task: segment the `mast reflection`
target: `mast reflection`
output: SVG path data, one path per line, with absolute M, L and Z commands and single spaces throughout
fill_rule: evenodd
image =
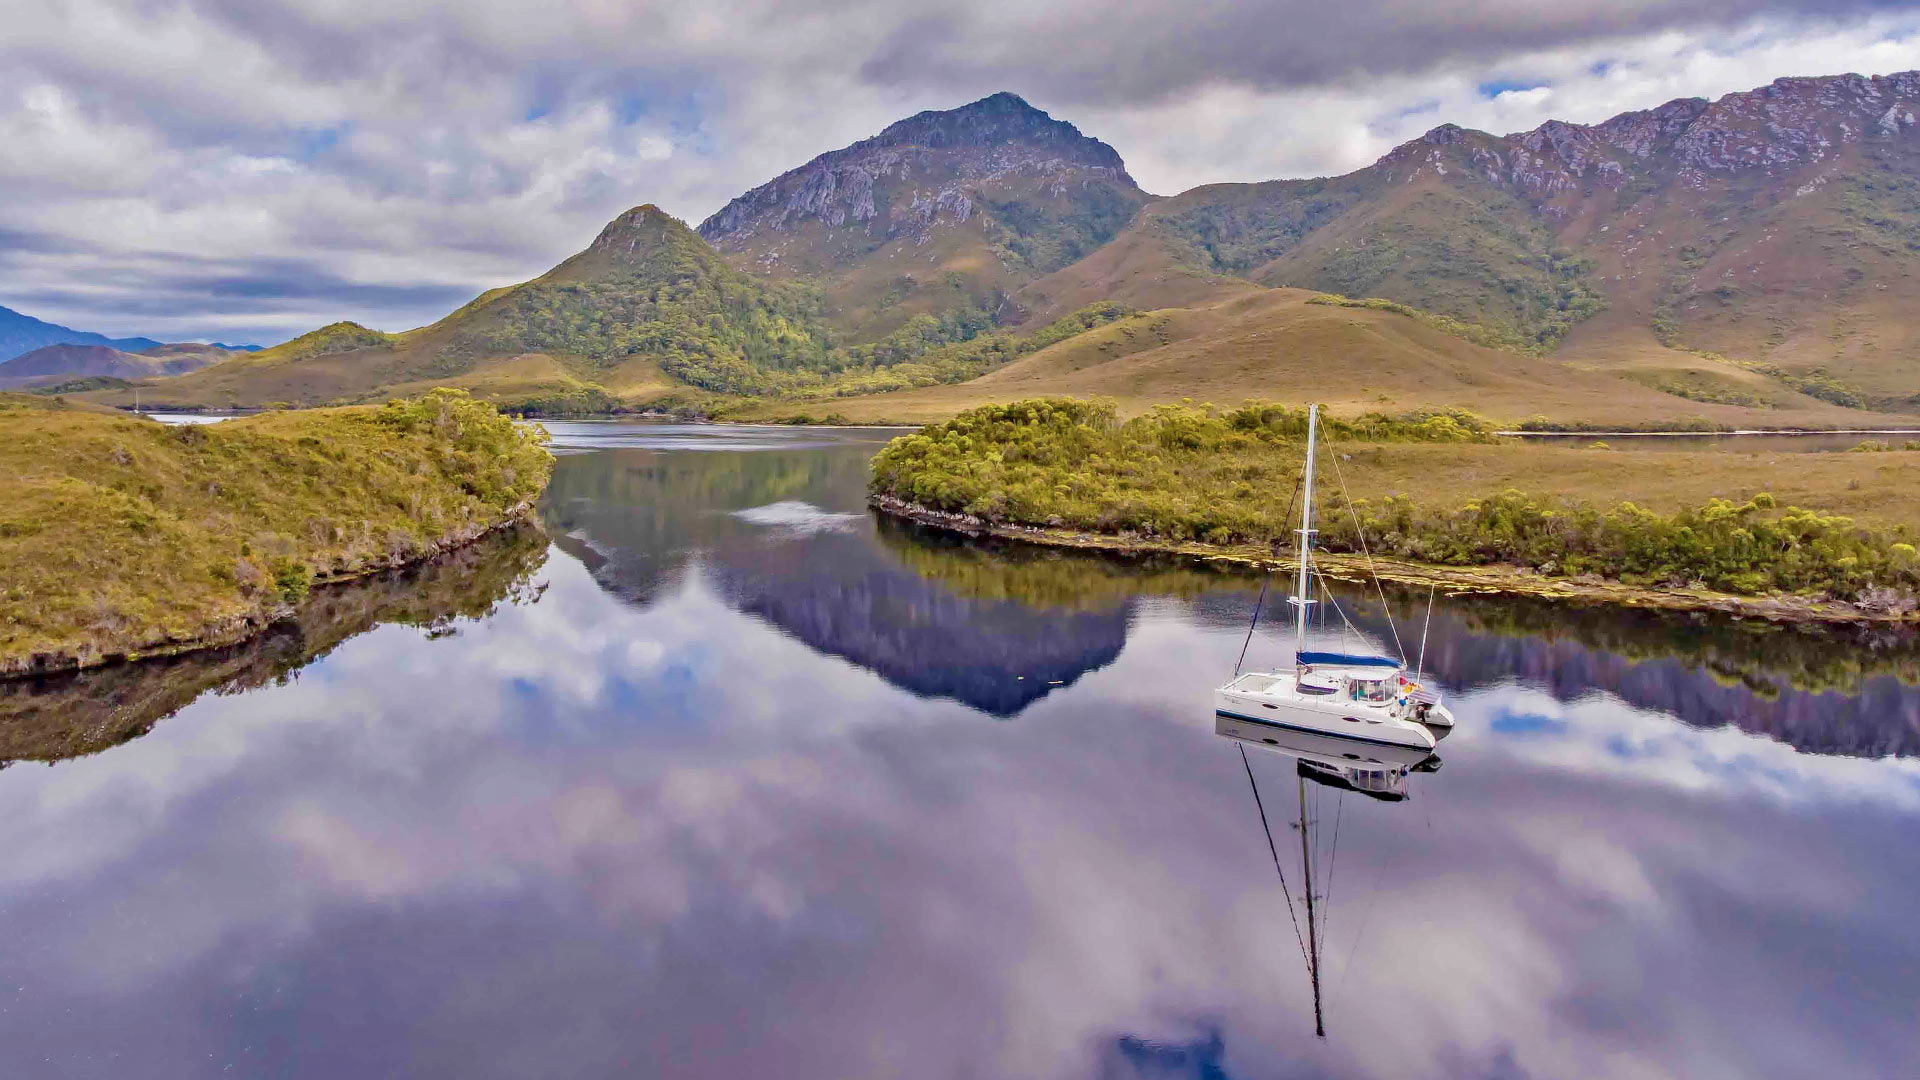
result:
M 1359 741 L 1271 724 L 1245 721 L 1215 714 L 1215 733 L 1236 743 L 1311 983 L 1316 1037 L 1325 1037 L 1322 974 L 1327 894 L 1323 884 L 1330 881 L 1338 848 L 1338 828 L 1345 794 L 1349 791 L 1384 803 L 1400 803 L 1409 799 L 1408 780 L 1412 774 L 1438 771 L 1442 760 L 1428 750 Z M 1299 879 L 1303 891 L 1296 902 L 1276 841 L 1247 747 L 1273 752 L 1292 761 L 1298 807 L 1298 820 L 1289 826 L 1299 833 Z M 1323 815 L 1319 797 L 1323 789 L 1336 793 L 1331 843 L 1323 856 L 1319 839 Z M 1436 729 L 1436 735 L 1443 739 L 1448 729 Z

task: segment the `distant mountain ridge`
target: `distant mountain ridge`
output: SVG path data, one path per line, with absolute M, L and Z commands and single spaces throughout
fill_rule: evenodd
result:
M 42 347 L 0 363 L 0 388 L 27 387 L 51 384 L 70 379 L 132 379 L 177 375 L 200 369 L 232 355 L 229 351 L 203 345 L 161 345 L 139 354 L 103 345 L 75 344 L 57 344 Z
M 20 355 L 50 345 L 63 344 L 98 345 L 129 352 L 134 352 L 160 345 L 160 341 L 145 337 L 111 338 L 100 334 L 77 330 L 31 317 L 0 305 L 0 365 Z
M 960 390 L 834 399 L 832 410 L 890 419 L 1033 391 L 1109 394 L 1142 404 L 1188 394 L 1311 397 L 1353 408 L 1476 407 L 1514 421 L 1539 412 L 1570 421 L 1849 425 L 1920 412 L 1920 73 L 1788 79 L 1714 101 L 1688 97 L 1586 126 L 1557 121 L 1504 137 L 1444 124 L 1343 176 L 1204 186 L 1165 199 L 1142 192 L 1113 148 L 1009 93 L 907 118 L 739 195 L 694 230 L 649 204 L 620 215 L 585 250 L 536 280 L 490 291 L 431 326 L 393 336 L 342 323 L 165 384 L 187 404 L 358 401 L 445 384 L 540 407 L 599 408 L 675 399 L 683 388 L 768 397 L 804 392 L 834 371 L 926 368 L 929 353 L 1013 326 L 1028 330 L 1101 301 L 1145 312 L 1013 360 Z M 887 376 L 872 386 L 928 384 Z
M 1838 405 L 1914 411 L 1920 402 L 1920 71 L 1880 77 L 1791 78 L 1713 101 L 1690 97 L 1586 126 L 1553 120 L 1527 132 L 1502 137 L 1442 124 L 1356 172 L 1336 177 L 1203 186 L 1150 206 L 1105 251 L 1028 285 L 1016 299 L 1039 312 L 1074 307 L 1092 293 L 1150 307 L 1231 296 L 1244 282 L 1393 300 L 1473 324 L 1510 348 L 1616 365 L 1631 378 L 1704 404 L 1771 407 L 1807 396 Z

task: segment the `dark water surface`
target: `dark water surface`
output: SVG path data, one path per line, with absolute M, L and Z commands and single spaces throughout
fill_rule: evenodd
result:
M 865 462 L 885 433 L 555 424 L 563 452 L 543 513 L 549 536 L 512 534 L 425 569 L 339 590 L 265 640 L 213 656 L 1 688 L 0 1077 L 1273 1077 L 1883 1077 L 1915 1074 L 1920 1021 L 1920 648 L 1896 633 L 1811 633 L 1464 596 L 1438 599 L 1426 661 L 1461 718 L 1437 773 L 1414 775 L 1401 804 L 1301 784 L 1291 758 L 1257 748 L 1249 754 L 1295 899 L 1304 790 L 1317 877 L 1327 1038 L 1314 1039 L 1309 978 L 1235 742 L 1216 736 L 1208 689 L 1231 672 L 1258 583 L 1202 567 L 975 548 L 873 519 L 862 508 Z M 1379 603 L 1346 595 L 1360 632 L 1391 642 Z M 1423 596 L 1388 594 L 1413 652 Z M 1283 636 L 1261 629 L 1251 660 L 1283 658 Z

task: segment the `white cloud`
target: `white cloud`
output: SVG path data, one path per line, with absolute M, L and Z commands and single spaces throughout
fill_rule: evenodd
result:
M 0 302 L 93 330 L 191 336 L 278 338 L 341 317 L 395 330 L 428 321 L 480 290 L 537 274 L 584 245 L 618 211 L 647 200 L 695 222 L 741 191 L 908 114 L 1009 88 L 1117 146 L 1144 187 L 1167 194 L 1199 183 L 1343 172 L 1442 120 L 1499 130 L 1530 127 L 1551 116 L 1586 121 L 1682 95 L 1725 93 L 1785 75 L 1920 67 L 1920 29 L 1904 14 L 1857 15 L 1855 4 L 1717 0 L 1713 4 L 1537 5 L 1508 9 L 1350 5 L 1335 12 L 1289 0 L 1250 5 L 925 4 L 913 9 L 861 0 L 830 6 L 751 0 L 709 5 L 610 2 L 214 0 L 158 5 L 131 0 L 22 0 L 0 28 L 0 265 Z M 1253 32 L 1306 19 L 1328 32 L 1313 37 Z M 1488 82 L 1527 88 L 1489 95 Z

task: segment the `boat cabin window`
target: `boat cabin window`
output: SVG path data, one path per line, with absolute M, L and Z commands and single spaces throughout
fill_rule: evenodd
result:
M 1372 703 L 1384 703 L 1394 700 L 1394 691 L 1386 680 L 1356 679 L 1349 680 L 1350 700 Z

